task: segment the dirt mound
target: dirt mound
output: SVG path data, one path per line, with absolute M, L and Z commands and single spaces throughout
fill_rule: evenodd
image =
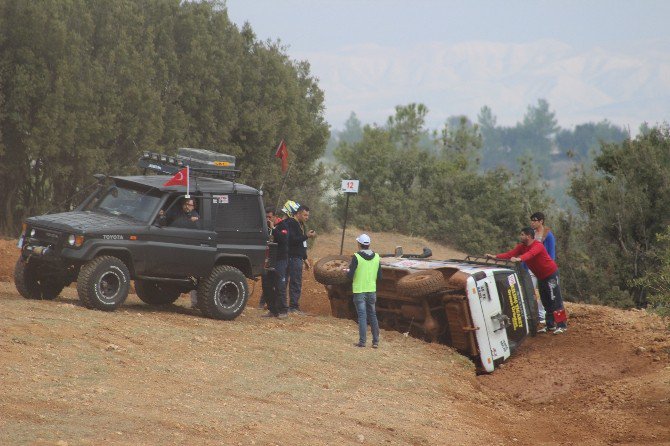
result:
M 105 313 L 81 308 L 72 287 L 54 302 L 24 300 L 8 282 L 0 285 L 0 444 L 306 444 L 521 444 L 670 444 L 670 335 L 662 320 L 643 311 L 626 311 L 586 305 L 569 304 L 570 327 L 564 336 L 542 335 L 526 340 L 515 357 L 491 375 L 475 376 L 473 364 L 449 348 L 383 330 L 380 350 L 352 348 L 358 336 L 354 322 L 331 318 L 325 290 L 306 272 L 302 305 L 312 316 L 293 316 L 284 321 L 263 319 L 251 304 L 235 322 L 221 322 L 203 318 L 189 308 L 186 296 L 164 309 L 151 308 L 132 296 L 119 312 Z M 2 257 L 0 277 L 10 277 L 18 251 L 13 240 L 0 242 Z M 320 236 L 313 257 L 339 252 L 339 234 Z M 251 303 L 257 305 L 261 282 L 256 283 Z M 388 236 L 391 252 L 397 238 Z M 371 234 L 373 241 L 383 242 L 384 237 Z

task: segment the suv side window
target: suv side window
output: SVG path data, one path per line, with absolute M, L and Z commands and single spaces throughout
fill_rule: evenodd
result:
M 185 199 L 185 195 L 181 195 L 170 198 L 163 209 L 165 219 L 161 221 L 168 227 L 179 227 L 185 229 L 203 229 L 202 224 L 201 203 L 203 198 L 191 196 L 190 199 L 192 199 L 195 205 L 189 213 L 192 212 L 200 218 L 194 222 L 188 220 L 190 219 L 183 217 L 184 211 L 182 205 Z M 160 216 L 156 218 L 160 225 L 161 220 Z
M 264 222 L 264 217 L 261 213 L 261 209 L 257 195 L 229 194 L 227 195 L 213 195 L 213 200 L 215 227 L 215 231 L 259 232 L 263 231 L 262 223 Z

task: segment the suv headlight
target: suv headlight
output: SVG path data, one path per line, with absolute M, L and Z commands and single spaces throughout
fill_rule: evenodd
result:
M 74 247 L 79 247 L 83 245 L 84 241 L 84 236 L 82 235 L 69 235 L 68 239 L 67 241 L 69 246 Z

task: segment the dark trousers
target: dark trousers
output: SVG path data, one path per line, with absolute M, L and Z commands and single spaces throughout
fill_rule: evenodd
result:
M 546 327 L 555 327 L 554 316 L 554 311 L 563 309 L 564 308 L 560 290 L 558 271 L 543 280 L 538 278 L 538 288 L 541 300 L 546 312 Z M 566 321 L 559 323 L 556 326 L 564 328 L 567 327 Z
M 290 301 L 289 308 L 292 310 L 299 310 L 299 301 L 301 294 L 302 283 L 303 261 L 302 257 L 289 257 L 288 264 L 288 273 L 290 282 L 289 285 L 289 291 Z
M 277 259 L 275 269 L 275 298 L 274 305 L 277 314 L 287 313 L 288 309 L 286 299 L 286 293 L 288 278 L 288 259 Z
M 261 280 L 262 288 L 262 294 L 260 300 L 260 307 L 264 304 L 267 305 L 268 310 L 274 314 L 278 314 L 277 307 L 277 296 L 278 298 L 277 287 L 276 272 L 271 270 L 264 270 Z

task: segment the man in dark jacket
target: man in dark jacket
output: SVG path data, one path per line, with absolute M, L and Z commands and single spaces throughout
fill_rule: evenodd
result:
M 193 199 L 189 197 L 182 200 L 180 208 L 173 206 L 167 214 L 161 209 L 159 213 L 158 223 L 162 226 L 166 225 L 170 227 L 190 229 L 199 229 L 199 215 L 195 208 L 195 203 Z
M 300 313 L 299 300 L 301 296 L 303 263 L 308 270 L 310 265 L 307 259 L 307 240 L 316 236 L 316 232 L 313 230 L 306 231 L 305 224 L 308 220 L 310 215 L 310 208 L 301 204 L 293 217 L 286 220 L 286 226 L 288 230 L 288 257 L 289 297 L 289 312 L 296 313 Z
M 288 307 L 286 301 L 286 292 L 288 280 L 289 270 L 288 266 L 289 262 L 289 232 L 288 223 L 298 210 L 299 205 L 293 201 L 289 200 L 284 205 L 281 211 L 285 216 L 283 220 L 276 223 L 272 232 L 273 241 L 277 243 L 277 257 L 275 269 L 275 286 L 274 301 L 271 307 L 268 301 L 269 312 L 264 316 L 269 317 L 275 316 L 279 318 L 287 318 Z

